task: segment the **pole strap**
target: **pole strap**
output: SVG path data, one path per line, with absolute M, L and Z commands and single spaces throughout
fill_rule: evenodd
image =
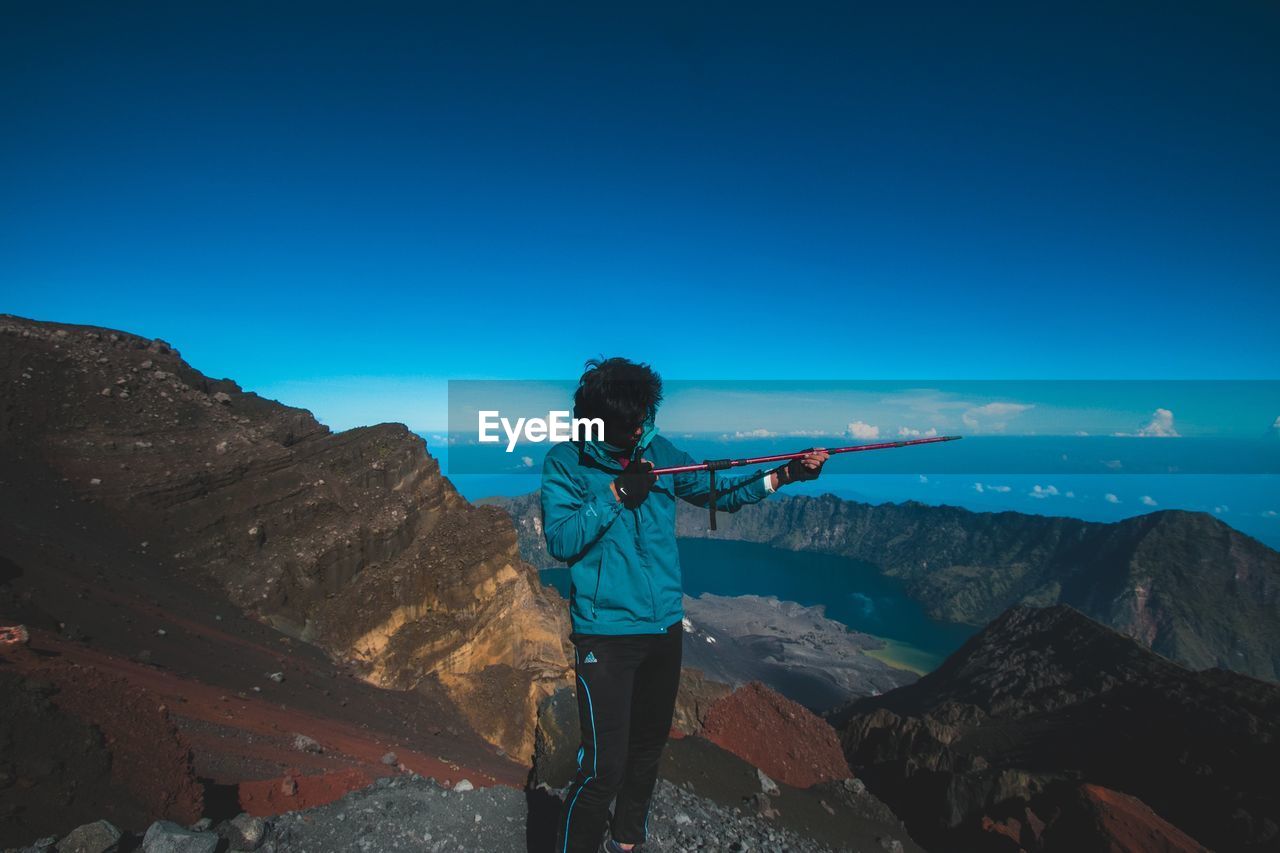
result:
M 717 486 L 716 471 L 732 468 L 735 460 L 729 459 L 721 459 L 719 460 L 704 460 L 709 478 L 708 504 L 709 514 L 709 529 L 713 531 L 717 530 L 716 518 Z

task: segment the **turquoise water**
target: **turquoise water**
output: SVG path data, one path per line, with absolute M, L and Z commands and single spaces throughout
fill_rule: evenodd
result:
M 831 555 L 788 551 L 753 543 L 704 539 L 682 539 L 678 541 L 686 593 L 695 597 L 704 593 L 731 596 L 748 594 L 769 595 L 807 605 L 825 604 L 827 616 L 857 630 L 885 639 L 888 645 L 878 656 L 898 666 L 927 673 L 961 645 L 977 629 L 932 620 L 906 595 L 900 582 L 881 576 L 871 564 Z M 544 570 L 544 580 L 568 596 L 568 573 L 566 569 Z

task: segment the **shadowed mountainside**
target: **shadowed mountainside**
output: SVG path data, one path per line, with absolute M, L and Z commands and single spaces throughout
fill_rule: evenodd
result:
M 717 533 L 708 535 L 705 512 L 682 503 L 677 519 L 678 536 L 745 540 L 789 550 L 836 554 L 876 565 L 885 575 L 902 579 L 909 594 L 935 619 L 982 626 L 1011 606 L 1068 604 L 1163 655 L 1195 669 L 1218 666 L 1269 680 L 1280 679 L 1280 553 L 1206 514 L 1178 511 L 1157 512 L 1110 524 L 1010 512 L 978 513 L 959 508 L 915 503 L 870 505 L 827 495 L 816 497 L 778 496 L 721 516 Z M 495 502 L 513 514 L 524 559 L 541 568 L 553 565 L 542 542 L 537 493 Z
M 1078 789 L 1085 782 L 1139 799 L 1160 818 L 1209 847 L 1226 850 L 1272 850 L 1279 839 L 1280 789 L 1266 782 L 1280 757 L 1280 687 L 1223 670 L 1191 672 L 1066 606 L 1042 609 L 1014 607 L 965 644 L 938 669 L 914 683 L 878 697 L 860 700 L 830 718 L 840 732 L 850 766 L 907 824 L 914 837 L 933 850 L 1071 849 L 1044 841 L 1073 837 L 1082 802 L 1096 815 L 1099 805 L 1137 815 L 1142 810 L 1125 800 Z
M 373 685 L 409 690 L 437 680 L 477 731 L 523 761 L 530 754 L 536 702 L 567 677 L 566 614 L 558 596 L 540 584 L 536 573 L 520 559 L 508 518 L 496 509 L 471 506 L 443 475 L 422 440 L 397 423 L 333 433 L 308 413 L 243 391 L 233 381 L 202 376 L 164 342 L 103 328 L 39 322 L 3 315 L 0 319 L 0 446 L 27 477 L 45 477 L 68 490 L 70 500 L 95 505 L 145 561 L 172 579 L 209 584 L 244 613 L 348 663 Z M 39 605 L 52 614 L 63 608 L 57 585 L 45 585 Z M 38 555 L 22 554 L 21 571 L 39 575 Z M 57 506 L 33 507 L 56 520 Z

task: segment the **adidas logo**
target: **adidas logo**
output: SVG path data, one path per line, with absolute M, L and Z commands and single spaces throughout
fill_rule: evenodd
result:
M 584 660 L 584 664 L 590 664 L 598 662 L 593 652 L 589 652 Z

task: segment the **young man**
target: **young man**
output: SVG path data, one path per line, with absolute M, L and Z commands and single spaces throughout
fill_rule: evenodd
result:
M 682 656 L 682 581 L 675 534 L 676 498 L 706 508 L 710 489 L 707 471 L 655 477 L 653 468 L 696 463 L 694 459 L 658 435 L 654 420 L 662 395 L 662 379 L 647 365 L 615 358 L 588 361 L 575 394 L 574 418 L 602 418 L 604 441 L 561 442 L 547 453 L 542 473 L 541 500 L 544 534 L 550 555 L 571 567 L 570 607 L 581 737 L 577 773 L 568 790 L 559 821 L 555 853 L 597 853 L 613 799 L 617 796 L 606 851 L 626 851 L 645 841 L 650 802 L 674 710 Z M 717 475 L 717 508 L 729 512 L 761 500 L 785 483 L 816 478 L 829 454 L 818 449 L 765 475 Z

